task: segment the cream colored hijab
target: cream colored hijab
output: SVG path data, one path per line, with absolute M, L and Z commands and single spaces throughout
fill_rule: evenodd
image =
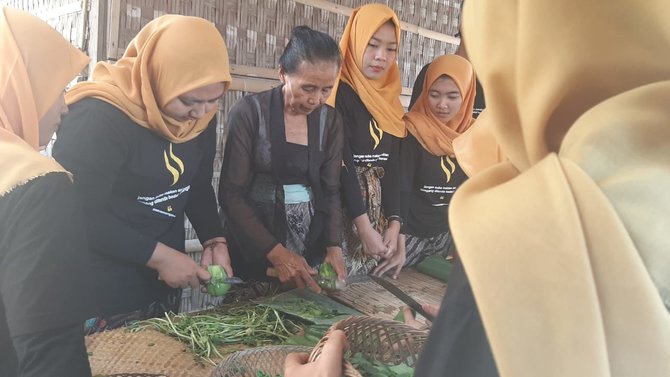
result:
M 504 377 L 545 376 L 670 376 L 670 317 L 664 305 L 670 305 L 670 149 L 670 1 L 664 0 L 633 2 L 626 0 L 592 1 L 575 0 L 506 2 L 495 0 L 467 0 L 464 12 L 464 31 L 469 55 L 487 94 L 487 116 L 474 124 L 487 123 L 507 160 L 477 174 L 460 187 L 450 205 L 450 225 L 472 286 L 499 372 Z
M 354 10 L 349 19 L 342 36 L 340 46 L 343 56 L 343 62 L 339 77 L 327 102 L 331 106 L 335 106 L 337 91 L 339 80 L 343 80 L 352 87 L 373 117 L 379 124 L 383 131 L 404 139 L 407 133 L 403 119 L 404 109 L 399 99 L 402 88 L 399 69 L 396 61 L 393 61 L 383 77 L 376 80 L 371 80 L 365 77 L 361 69 L 363 65 L 363 56 L 370 40 L 381 26 L 390 21 L 394 24 L 396 37 L 399 50 L 400 42 L 400 22 L 394 11 L 386 5 L 380 4 L 368 4 Z
M 57 100 L 67 85 L 83 68 L 88 62 L 88 58 L 64 39 L 59 33 L 40 19 L 25 12 L 3 6 L 0 11 L 0 197 L 32 179 L 51 172 L 66 171 L 56 161 L 38 154 L 39 144 L 39 121 Z
M 176 15 L 164 15 L 148 23 L 130 43 L 121 59 L 113 64 L 101 62 L 96 65 L 91 82 L 81 83 L 68 92 L 66 99 L 69 104 L 86 97 L 94 97 L 105 101 L 117 107 L 142 127 L 148 128 L 175 143 L 186 142 L 198 136 L 207 126 L 216 113 L 216 109 L 199 120 L 181 122 L 162 113 L 161 108 L 180 95 L 197 88 L 221 82 L 227 87 L 231 81 L 227 48 L 221 34 L 211 22 L 201 18 Z

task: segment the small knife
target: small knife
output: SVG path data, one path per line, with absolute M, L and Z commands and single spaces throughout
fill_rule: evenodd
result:
M 245 284 L 245 281 L 238 277 L 229 277 L 220 281 L 220 283 L 227 284 L 235 285 L 236 284 Z M 210 283 L 211 283 L 211 278 L 210 280 L 204 281 L 201 282 L 202 285 L 206 285 Z
M 390 282 L 381 277 L 379 277 L 372 275 L 368 275 L 372 280 L 379 284 L 411 308 L 432 322 L 435 320 L 434 316 L 426 312 L 419 303 L 400 289 Z

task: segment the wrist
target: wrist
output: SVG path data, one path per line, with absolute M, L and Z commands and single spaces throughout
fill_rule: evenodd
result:
M 388 226 L 389 228 L 393 226 L 393 227 L 397 227 L 399 230 L 403 225 L 404 223 L 402 218 L 401 217 L 396 215 L 392 215 L 387 218 L 388 220 Z
M 219 244 L 223 244 L 227 246 L 227 240 L 223 237 L 215 237 L 204 242 L 203 245 L 203 249 L 207 249 L 208 248 L 213 247 Z
M 276 265 L 277 263 L 281 258 L 282 251 L 283 247 L 281 243 L 277 243 L 268 253 L 266 256 L 267 259 L 271 264 Z
M 357 233 L 361 235 L 366 234 L 368 234 L 375 231 L 367 216 L 368 215 L 362 215 L 361 218 L 354 222 L 354 224 L 356 228 Z
M 150 268 L 157 270 L 162 263 L 167 257 L 169 250 L 166 245 L 159 242 L 158 241 L 150 258 L 147 262 L 146 265 Z
M 338 246 L 336 246 L 326 247 L 327 255 L 332 256 L 342 256 L 343 254 L 342 248 Z

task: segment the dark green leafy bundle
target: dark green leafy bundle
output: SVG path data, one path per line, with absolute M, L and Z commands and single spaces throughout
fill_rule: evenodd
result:
M 256 377 L 274 377 L 270 375 L 262 371 L 257 371 L 256 373 Z M 280 375 L 276 375 L 275 377 L 283 377 Z
M 412 377 L 414 373 L 414 369 L 405 364 L 393 365 L 389 365 L 376 361 L 372 361 L 366 358 L 360 353 L 356 353 L 356 354 L 349 356 L 348 359 L 355 368 L 361 373 L 363 377 Z
M 210 358 L 215 357 L 224 358 L 215 346 L 219 345 L 232 344 L 245 344 L 253 346 L 282 342 L 301 328 L 273 308 L 251 305 L 224 307 L 212 312 L 191 315 L 185 314 L 166 314 L 165 318 L 155 318 L 136 322 L 129 326 L 130 331 L 135 332 L 148 328 L 152 328 L 175 338 L 189 346 L 194 353 L 197 360 L 203 360 L 215 365 L 217 364 Z

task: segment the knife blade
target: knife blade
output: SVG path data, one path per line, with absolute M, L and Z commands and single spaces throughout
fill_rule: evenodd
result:
M 372 275 L 368 275 L 371 279 L 383 287 L 392 294 L 406 304 L 411 308 L 432 322 L 435 320 L 434 316 L 426 312 L 419 303 L 400 289 L 390 282 L 381 277 L 379 277 Z

